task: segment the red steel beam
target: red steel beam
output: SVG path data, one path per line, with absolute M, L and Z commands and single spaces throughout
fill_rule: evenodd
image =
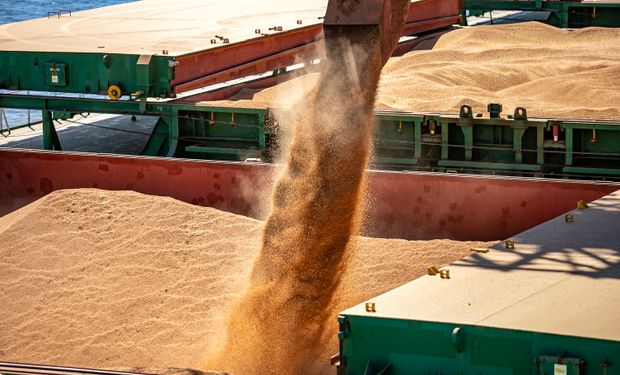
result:
M 306 67 L 295 71 L 284 74 L 265 77 L 250 81 L 229 86 L 211 91 L 199 93 L 176 100 L 175 103 L 180 103 L 191 104 L 206 101 L 217 101 L 227 99 L 235 95 L 244 89 L 264 89 L 295 78 L 300 76 L 309 72 L 309 69 Z M 414 48 L 419 44 L 431 38 L 439 38 L 439 33 L 409 40 L 398 44 L 393 53 L 393 56 L 399 56 L 409 51 Z
M 211 91 L 203 92 L 175 100 L 174 103 L 185 104 L 194 104 L 200 102 L 225 100 L 235 95 L 245 89 L 249 89 L 258 90 L 267 88 L 284 82 L 293 79 L 309 72 L 309 68 L 303 68 L 298 70 L 279 75 L 273 75 L 266 77 L 225 87 Z
M 593 201 L 620 188 L 620 184 L 557 180 L 455 175 L 429 173 L 369 171 L 369 179 L 366 235 L 415 239 L 448 238 L 462 240 L 497 240 L 509 237 L 575 208 L 577 200 Z M 216 208 L 261 219 L 269 208 L 269 199 L 277 169 L 275 165 L 89 154 L 0 149 L 0 215 L 9 212 L 25 205 L 55 190 L 71 188 L 97 188 L 113 190 L 134 190 L 142 193 L 172 197 L 189 203 Z
M 432 19 L 405 24 L 403 31 L 403 35 L 411 35 L 440 29 L 448 27 L 455 24 L 459 22 L 461 16 L 450 16 L 448 17 L 443 17 L 435 19 Z
M 178 65 L 175 69 L 175 78 L 171 83 L 176 94 L 251 75 L 259 74 L 287 66 L 310 59 L 323 57 L 323 52 L 318 44 L 323 38 L 322 25 L 319 24 L 274 34 L 218 48 L 203 51 L 181 56 L 177 58 Z M 410 35 L 429 31 L 444 28 L 459 22 L 460 18 L 460 0 L 422 0 L 411 3 L 407 21 L 401 35 Z
M 295 78 L 307 73 L 311 70 L 306 67 L 295 71 L 284 74 L 265 77 L 229 86 L 211 91 L 199 93 L 176 100 L 175 103 L 182 103 L 191 104 L 199 102 L 225 100 L 235 95 L 243 89 L 264 89 Z M 409 40 L 399 43 L 393 52 L 392 56 L 400 56 L 410 51 L 419 44 L 431 38 L 438 38 L 440 34 L 445 33 L 440 31 L 434 34 Z
M 458 0 L 420 0 L 411 4 L 407 18 L 407 23 L 417 22 L 460 15 L 460 12 L 462 8 L 462 1 Z
M 205 79 L 209 76 L 241 66 L 246 64 L 246 69 L 253 70 L 252 74 L 262 73 L 257 69 L 251 69 L 251 64 L 260 65 L 262 59 L 268 58 L 281 53 L 310 44 L 322 38 L 322 25 L 319 24 L 289 31 L 274 34 L 219 48 L 207 50 L 178 57 L 177 60 L 178 64 L 175 70 L 175 78 L 172 82 L 176 94 L 196 87 L 190 83 L 201 79 Z
M 268 56 L 252 62 L 243 64 L 175 86 L 175 93 L 180 93 L 202 88 L 211 85 L 232 80 L 275 70 L 284 67 L 290 66 L 302 61 L 318 57 L 320 55 L 318 41 L 309 43 Z

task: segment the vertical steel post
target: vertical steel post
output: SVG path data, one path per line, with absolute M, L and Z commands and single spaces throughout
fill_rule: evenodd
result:
M 461 26 L 468 26 L 467 13 L 467 8 L 466 10 L 464 6 L 461 10 L 461 17 L 460 22 Z
M 421 148 L 422 144 L 421 139 L 422 138 L 421 131 L 421 127 L 422 119 L 415 119 L 414 122 L 414 156 L 417 160 L 421 158 Z
M 168 148 L 168 152 L 166 156 L 171 157 L 175 156 L 177 149 L 179 137 L 179 128 L 178 109 L 174 108 L 172 110 L 171 116 L 167 117 L 168 127 L 168 140 L 169 144 Z
M 51 133 L 52 131 L 53 125 L 51 113 L 52 112 L 44 110 L 42 113 L 42 117 L 43 139 L 43 149 L 48 150 L 53 150 L 53 142 Z
M 45 110 L 42 112 L 43 128 L 43 149 L 48 150 L 62 150 L 62 149 L 53 121 L 52 112 Z
M 537 134 L 536 139 L 537 143 L 537 164 L 542 165 L 544 164 L 544 125 L 540 125 L 538 126 L 537 127 Z
M 449 154 L 449 150 L 448 146 L 449 142 L 449 123 L 445 120 L 441 120 L 442 137 L 441 156 L 441 160 L 448 160 Z
M 459 126 L 462 131 L 464 136 L 465 158 L 466 161 L 472 161 L 473 153 L 473 125 L 469 125 L 465 126 Z
M 513 150 L 515 153 L 515 163 L 522 163 L 523 160 L 522 141 L 523 136 L 527 128 L 523 127 L 516 127 L 514 128 L 513 129 Z
M 265 129 L 265 119 L 266 115 L 265 112 L 260 112 L 258 118 L 259 118 L 258 127 L 258 143 L 261 150 L 264 150 L 266 146 Z
M 566 151 L 565 156 L 565 165 L 570 167 L 573 163 L 573 129 L 572 125 L 567 124 L 563 124 L 566 133 L 565 144 Z
M 564 1 L 561 5 L 562 9 L 560 17 L 561 19 L 561 23 L 560 27 L 563 28 L 568 28 L 569 24 L 568 20 L 569 16 L 568 11 L 569 13 L 569 4 L 565 2 Z
M 32 122 L 31 119 L 31 111 L 29 108 L 27 111 L 27 125 L 30 126 Z M 30 95 L 30 91 L 28 89 L 27 94 L 28 95 Z

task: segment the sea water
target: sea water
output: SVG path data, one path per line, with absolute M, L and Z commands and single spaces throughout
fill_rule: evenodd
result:
M 73 12 L 135 1 L 133 0 L 57 0 L 53 1 L 47 0 L 0 0 L 0 24 L 12 23 L 37 18 L 47 17 L 48 12 L 58 11 L 62 9 L 67 9 Z M 32 122 L 41 121 L 41 116 L 40 111 L 34 111 L 30 112 L 21 110 L 6 109 L 5 112 L 9 126 L 13 127 L 25 124 L 30 120 Z M 4 121 L 3 117 L 0 121 Z

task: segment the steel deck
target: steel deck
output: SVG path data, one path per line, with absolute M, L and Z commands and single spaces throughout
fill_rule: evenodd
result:
M 92 10 L 33 20 L 0 26 L 0 89 L 50 91 L 95 94 L 105 94 L 112 85 L 120 87 L 123 95 L 141 91 L 148 97 L 174 97 L 180 93 L 242 77 L 271 71 L 322 56 L 318 43 L 322 40 L 322 18 L 325 13 L 327 0 L 294 0 L 283 3 L 277 0 L 265 0 L 250 2 L 239 0 L 179 0 L 172 2 L 161 0 L 147 0 Z M 446 27 L 459 22 L 460 0 L 418 0 L 412 2 L 403 35 L 418 33 Z M 51 78 L 57 68 L 60 79 Z
M 84 11 L 58 17 L 54 16 L 0 26 L 0 50 L 30 52 L 61 52 L 160 55 L 165 49 L 171 57 L 222 47 L 223 43 L 219 39 L 215 45 L 209 41 L 219 35 L 229 39 L 230 44 L 263 37 L 254 30 L 260 29 L 263 34 L 275 34 L 279 32 L 269 30 L 270 27 L 281 26 L 287 31 L 320 24 L 326 8 L 327 0 L 287 0 L 285 8 L 280 0 L 245 1 L 239 0 L 200 1 L 196 0 L 147 0 Z M 303 21 L 301 25 L 297 24 L 297 20 Z
M 572 211 L 575 222 L 568 222 L 561 216 L 515 236 L 516 249 L 506 250 L 503 243 L 493 246 L 487 254 L 477 253 L 446 267 L 450 272 L 450 279 L 442 279 L 438 276 L 426 276 L 371 300 L 376 304 L 376 312 L 366 312 L 364 303 L 345 311 L 342 315 L 468 325 L 620 341 L 620 239 L 620 190 L 590 204 L 590 208 Z

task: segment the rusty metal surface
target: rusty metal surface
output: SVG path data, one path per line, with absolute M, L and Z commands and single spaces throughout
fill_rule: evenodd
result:
M 620 188 L 620 184 L 516 178 L 448 175 L 428 173 L 369 171 L 367 235 L 413 239 L 427 239 L 438 238 L 494 240 L 505 238 L 532 227 L 574 208 L 578 200 L 592 201 Z M 116 190 L 132 190 L 148 194 L 168 196 L 190 203 L 212 207 L 261 219 L 269 207 L 269 197 L 278 166 L 255 163 L 239 163 L 73 153 L 1 149 L 0 154 L 0 215 L 23 206 L 55 190 L 71 188 L 96 188 Z

